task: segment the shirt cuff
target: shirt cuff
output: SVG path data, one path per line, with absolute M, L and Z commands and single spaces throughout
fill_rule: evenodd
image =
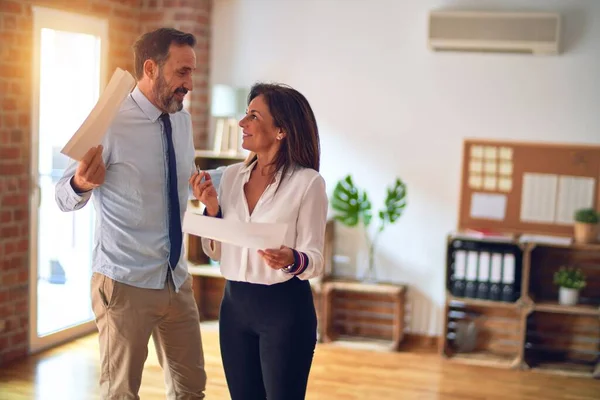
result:
M 218 218 L 223 218 L 222 211 L 220 206 L 219 204 L 219 209 L 217 215 L 213 217 Z M 204 217 L 205 216 L 209 216 L 207 212 L 207 209 L 206 206 L 203 212 Z
M 72 209 L 76 209 L 82 205 L 80 204 L 85 204 L 90 198 L 92 194 L 93 190 L 83 192 L 79 192 L 75 191 L 74 186 L 73 188 L 72 182 L 74 178 L 71 178 L 66 186 L 67 195 L 69 200 L 68 201 L 69 205 Z
M 307 269 L 309 265 L 309 258 L 305 253 L 292 249 L 293 254 L 294 258 L 294 267 L 287 273 L 294 275 L 299 275 Z

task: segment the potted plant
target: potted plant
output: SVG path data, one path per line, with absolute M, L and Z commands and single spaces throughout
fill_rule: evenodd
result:
M 337 183 L 334 190 L 331 202 L 332 207 L 336 212 L 335 219 L 347 226 L 352 227 L 357 226 L 360 222 L 364 226 L 369 252 L 369 258 L 368 267 L 364 279 L 373 281 L 376 280 L 375 273 L 375 262 L 374 258 L 377 241 L 380 235 L 388 225 L 395 223 L 401 216 L 406 206 L 406 197 L 407 193 L 405 184 L 401 179 L 397 178 L 392 186 L 387 188 L 387 194 L 384 202 L 384 206 L 377 212 L 379 224 L 372 238 L 370 236 L 368 230 L 372 220 L 372 206 L 366 191 L 359 190 L 355 185 L 350 174 Z
M 590 208 L 576 210 L 574 217 L 575 221 L 574 228 L 574 237 L 576 243 L 591 243 L 596 241 L 598 236 L 598 229 L 599 215 L 594 209 Z
M 559 286 L 559 304 L 564 305 L 576 305 L 579 298 L 579 291 L 586 286 L 586 280 L 585 276 L 580 269 L 568 266 L 564 266 L 554 273 L 554 283 Z

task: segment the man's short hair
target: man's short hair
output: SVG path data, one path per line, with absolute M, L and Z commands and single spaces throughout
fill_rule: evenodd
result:
M 161 67 L 168 60 L 170 44 L 183 45 L 194 47 L 196 43 L 196 39 L 193 34 L 183 32 L 173 28 L 158 28 L 160 29 L 145 33 L 139 37 L 133 46 L 134 54 L 134 69 L 135 75 L 138 80 L 144 77 L 143 66 L 146 60 L 150 59 L 154 61 Z

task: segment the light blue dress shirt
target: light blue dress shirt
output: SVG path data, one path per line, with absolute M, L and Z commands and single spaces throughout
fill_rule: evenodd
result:
M 151 103 L 137 87 L 124 101 L 103 140 L 103 159 L 106 166 L 105 183 L 92 191 L 81 194 L 76 193 L 70 184 L 77 167 L 77 162 L 71 162 L 56 186 L 56 200 L 61 211 L 73 211 L 84 207 L 92 197 L 96 213 L 96 224 L 92 263 L 92 270 L 120 282 L 141 288 L 160 289 L 164 287 L 169 266 L 168 258 L 170 247 L 168 232 L 167 146 L 163 125 L 159 118 L 162 112 Z M 182 219 L 191 195 L 188 180 L 195 169 L 194 158 L 194 149 L 190 114 L 184 110 L 170 114 L 177 165 L 178 191 Z M 188 276 L 186 258 L 182 245 L 181 258 L 171 275 L 177 292 Z M 222 170 L 212 170 L 211 175 L 217 189 Z

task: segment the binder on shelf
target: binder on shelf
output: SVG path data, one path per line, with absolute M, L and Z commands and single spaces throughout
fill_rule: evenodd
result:
M 503 259 L 503 265 L 502 288 L 502 301 L 512 302 L 516 300 L 515 297 L 515 258 L 514 254 L 509 253 L 505 253 Z
M 502 289 L 501 285 L 502 279 L 502 263 L 503 255 L 500 253 L 493 253 L 491 259 L 490 287 L 489 294 L 489 299 L 495 301 L 500 301 L 502 297 Z
M 486 251 L 482 251 L 479 256 L 479 264 L 478 277 L 477 298 L 486 300 L 489 299 L 489 294 L 490 284 L 489 280 L 490 272 L 490 253 Z
M 459 297 L 463 297 L 465 292 L 466 267 L 467 263 L 466 256 L 466 252 L 463 250 L 457 250 L 454 254 L 453 271 L 451 292 L 453 296 Z
M 476 298 L 477 290 L 478 263 L 479 256 L 477 251 L 469 251 L 467 255 L 467 267 L 466 278 L 465 293 L 465 297 Z

